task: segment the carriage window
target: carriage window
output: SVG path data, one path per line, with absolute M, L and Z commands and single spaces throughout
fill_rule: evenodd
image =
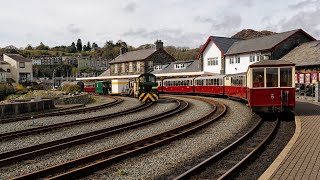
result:
M 192 80 L 190 80 L 190 84 L 192 87 L 193 83 Z
M 222 79 L 219 79 L 219 83 L 220 87 L 222 84 L 223 86 Z
M 264 69 L 262 68 L 258 68 L 260 69 L 255 69 L 251 70 L 253 71 L 253 87 L 264 87 Z
M 280 68 L 280 86 L 283 87 L 292 87 L 292 68 Z
M 278 68 L 266 68 L 266 77 L 267 87 L 278 87 Z

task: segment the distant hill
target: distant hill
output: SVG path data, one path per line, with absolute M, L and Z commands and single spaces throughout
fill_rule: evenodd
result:
M 269 31 L 263 30 L 265 31 L 257 31 L 250 29 L 244 29 L 232 36 L 232 38 L 251 39 L 254 38 L 261 37 L 269 35 L 276 34 L 275 32 Z

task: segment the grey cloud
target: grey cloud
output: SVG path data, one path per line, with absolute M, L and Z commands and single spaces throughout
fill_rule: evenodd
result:
M 67 27 L 67 31 L 71 33 L 76 34 L 80 33 L 81 29 L 74 24 L 69 24 Z
M 183 30 L 177 29 L 166 29 L 152 30 L 150 31 L 146 29 L 142 28 L 139 28 L 141 29 L 127 31 L 127 32 L 123 33 L 122 36 L 130 38 L 133 38 L 137 39 L 138 38 L 142 39 L 153 40 L 160 39 L 165 42 L 165 45 L 186 46 L 191 46 L 196 47 L 203 42 L 200 41 L 207 35 L 200 33 L 185 33 L 181 31 Z
M 134 2 L 131 2 L 127 4 L 123 9 L 127 12 L 134 12 L 136 10 L 137 6 L 138 5 Z
M 240 15 L 231 14 L 229 15 L 224 15 L 218 18 L 220 19 L 216 20 L 218 19 L 213 19 L 209 17 L 204 17 L 196 16 L 194 20 L 197 22 L 203 23 L 207 23 L 211 25 L 211 30 L 215 31 L 228 32 L 232 32 L 236 29 L 238 29 L 241 25 L 242 19 Z
M 320 28 L 318 20 L 320 19 L 320 8 L 315 9 L 317 10 L 311 11 L 304 11 L 300 12 L 294 16 L 287 20 L 282 22 L 281 27 L 282 30 L 295 29 L 301 28 L 303 29 L 312 35 L 318 38 L 320 37 Z
M 320 7 L 320 0 L 314 0 L 316 1 L 308 0 L 304 0 L 306 1 L 302 1 L 298 3 L 287 6 L 290 7 L 288 8 L 293 10 L 300 9 L 301 9 L 308 6 L 313 6 Z

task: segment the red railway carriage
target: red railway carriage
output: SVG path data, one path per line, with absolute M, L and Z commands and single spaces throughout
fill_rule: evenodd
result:
M 84 85 L 83 91 L 86 92 L 90 92 L 94 93 L 95 91 L 95 83 L 93 82 L 85 82 Z
M 295 83 L 294 79 L 295 69 L 295 64 L 281 60 L 264 60 L 253 64 L 249 66 L 247 73 L 248 97 L 248 103 L 253 111 L 285 111 L 292 110 L 295 106 Z
M 174 79 L 167 79 L 163 80 L 163 91 L 161 92 L 170 93 L 194 93 L 193 78 L 178 78 Z
M 237 74 L 234 74 L 225 76 L 224 79 L 224 95 L 231 97 L 232 97 L 245 100 L 247 99 L 247 95 L 246 78 L 246 73 L 241 73 Z
M 195 93 L 204 94 L 223 95 L 224 93 L 224 83 L 223 81 L 224 75 L 219 75 L 221 76 L 212 76 L 198 77 L 194 79 L 194 89 Z

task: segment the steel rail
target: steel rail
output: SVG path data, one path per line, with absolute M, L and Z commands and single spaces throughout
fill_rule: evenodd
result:
M 36 113 L 25 115 L 20 115 L 18 116 L 1 118 L 0 120 L 0 124 L 2 124 L 20 121 L 27 120 L 31 120 L 37 118 L 43 117 L 47 117 L 63 115 L 78 113 L 81 111 L 82 112 L 88 112 L 95 111 L 99 109 L 107 108 L 123 102 L 123 99 L 115 97 L 109 97 L 115 100 L 111 101 L 113 102 L 106 103 L 99 105 L 90 107 L 78 108 L 79 107 L 75 108 L 71 107 L 62 109 L 63 110 L 58 110 L 50 112 L 46 112 L 42 113 L 43 112 L 38 113 L 34 114 Z
M 158 114 L 148 117 L 142 118 L 142 119 L 103 129 L 87 133 L 66 138 L 37 145 L 19 149 L 3 153 L 0 154 L 0 166 L 6 165 L 25 159 L 29 159 L 33 157 L 49 153 L 58 150 L 78 145 L 85 143 L 95 141 L 93 140 L 101 139 L 114 134 L 140 127 L 153 123 L 158 122 L 158 121 L 171 116 L 175 114 L 179 113 L 188 108 L 189 104 L 190 103 L 178 100 L 174 100 L 177 104 L 176 106 L 160 114 Z
M 262 125 L 263 121 L 260 119 L 248 132 L 229 145 L 212 156 L 199 163 L 174 179 L 175 180 L 181 180 L 188 179 L 192 176 L 194 176 L 212 164 L 215 163 L 224 156 L 236 149 L 239 146 L 249 139 L 256 132 L 257 132 L 261 125 Z M 275 132 L 276 132 L 279 120 L 277 119 L 274 126 L 270 133 L 260 142 L 248 155 L 229 170 L 227 170 L 225 174 L 224 174 L 218 179 L 228 179 L 232 177 L 239 169 L 245 165 L 244 163 L 246 162 L 261 149 Z
M 114 162 L 118 161 L 127 157 L 131 157 L 134 155 L 153 149 L 162 145 L 167 144 L 182 137 L 186 136 L 206 126 L 220 118 L 226 111 L 226 106 L 223 105 L 216 102 L 217 106 L 213 105 L 212 111 L 208 113 L 204 116 L 200 118 L 180 126 L 147 138 L 133 142 L 120 146 L 106 150 L 61 164 L 31 173 L 15 178 L 16 179 L 34 179 L 38 178 L 59 179 L 72 179 L 82 177 L 107 166 Z M 57 174 L 58 173 L 64 173 L 62 174 Z M 209 102 L 209 100 L 205 101 Z M 212 103 L 214 101 L 210 101 Z
M 102 121 L 107 119 L 124 115 L 143 110 L 154 104 L 152 103 L 144 103 L 140 105 L 127 110 L 110 114 L 83 119 L 66 122 L 54 124 L 46 126 L 28 129 L 17 131 L 0 134 L 0 140 L 5 141 L 3 140 L 8 140 L 17 137 L 25 136 L 42 132 L 46 132 L 54 130 L 60 128 L 87 123 L 94 122 Z

